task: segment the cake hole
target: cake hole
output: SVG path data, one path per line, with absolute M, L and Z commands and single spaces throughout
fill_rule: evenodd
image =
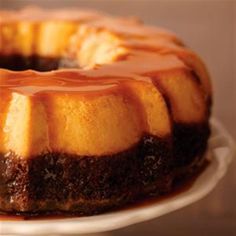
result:
M 43 72 L 67 68 L 77 68 L 90 69 L 95 67 L 98 65 L 108 64 L 118 60 L 124 59 L 127 54 L 126 48 L 122 46 L 121 39 L 109 31 L 91 28 L 84 25 L 79 27 L 77 32 L 72 31 L 65 35 L 63 33 L 68 25 L 58 23 L 54 26 L 56 30 L 44 31 L 41 32 L 40 41 L 40 45 L 36 45 L 39 41 L 37 37 L 32 41 L 32 45 L 28 45 L 28 48 L 34 48 L 37 55 L 30 51 L 27 53 L 32 53 L 32 55 L 24 56 L 24 48 L 19 47 L 13 48 L 17 45 L 24 41 L 24 37 L 28 38 L 26 34 L 19 35 L 16 37 L 13 34 L 9 36 L 3 32 L 0 28 L 0 32 L 3 36 L 3 42 L 5 37 L 9 45 L 7 46 L 12 50 L 8 50 L 13 54 L 0 54 L 0 68 L 16 71 L 21 71 L 30 69 L 33 70 Z M 45 48 L 41 45 L 48 45 L 48 41 L 59 38 L 53 42 L 54 44 L 48 53 L 47 46 Z M 44 55 L 49 55 L 59 55 L 55 57 L 51 56 L 41 56 Z M 62 35 L 64 40 L 59 40 L 61 34 Z M 18 43 L 14 42 L 17 38 Z
M 60 69 L 65 68 L 79 68 L 79 65 L 75 62 L 71 60 L 63 58 L 54 58 L 38 56 L 32 56 L 12 55 L 7 56 L 5 55 L 0 55 L 0 68 L 2 68 L 15 71 L 21 71 L 30 69 L 38 71 L 43 72 Z

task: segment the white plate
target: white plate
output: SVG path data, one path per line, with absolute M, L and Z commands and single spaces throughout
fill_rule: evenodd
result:
M 179 209 L 192 203 L 206 196 L 216 185 L 225 174 L 235 151 L 235 144 L 231 137 L 221 124 L 215 120 L 212 120 L 212 134 L 209 143 L 209 147 L 206 156 L 212 160 L 206 169 L 205 169 L 190 188 L 183 192 L 160 201 L 155 202 L 147 205 L 134 207 L 129 209 L 122 210 L 96 216 L 73 218 L 67 219 L 16 221 L 6 221 L 0 222 L 0 235 L 6 234 L 23 235 L 47 235 L 52 234 L 60 235 L 94 233 L 108 231 L 116 229 L 137 223 L 149 220 Z

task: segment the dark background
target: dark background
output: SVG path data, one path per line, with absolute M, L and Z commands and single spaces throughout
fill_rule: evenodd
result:
M 236 1 L 231 1 L 223 0 L 219 1 L 209 0 L 202 1 L 192 0 L 168 0 L 164 1 L 146 0 L 86 0 L 82 1 L 76 0 L 34 0 L 29 1 L 25 0 L 0 0 L 0 8 L 19 8 L 29 4 L 38 5 L 48 8 L 54 8 L 70 6 L 93 8 L 117 15 L 134 15 L 139 17 L 147 23 L 168 28 L 176 33 L 192 48 L 199 53 L 206 63 L 212 77 L 214 92 L 214 107 L 213 112 L 214 116 L 221 120 L 234 137 L 236 139 Z M 118 236 L 125 235 L 147 235 L 151 236 L 157 235 L 166 236 L 177 235 L 206 236 L 204 235 L 227 236 L 236 235 L 236 165 L 235 161 L 232 165 L 228 174 L 215 190 L 204 199 L 194 204 L 183 209 L 154 220 L 112 232 L 112 235 Z

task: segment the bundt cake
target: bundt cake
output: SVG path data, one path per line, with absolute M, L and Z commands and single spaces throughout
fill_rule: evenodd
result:
M 181 180 L 189 178 L 201 168 L 210 131 L 209 126 L 212 93 L 209 77 L 203 62 L 173 34 L 163 29 L 145 25 L 135 18 L 115 18 L 92 11 L 71 9 L 63 10 L 44 10 L 36 8 L 27 8 L 20 11 L 0 11 L 0 200 L 0 211 L 15 214 L 66 214 L 91 215 L 103 212 L 143 198 L 170 193 Z

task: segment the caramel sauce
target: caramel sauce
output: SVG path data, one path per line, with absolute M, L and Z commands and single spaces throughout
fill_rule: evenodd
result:
M 167 200 L 172 198 L 180 194 L 181 193 L 188 191 L 193 185 L 201 173 L 208 167 L 209 163 L 208 161 L 205 161 L 199 170 L 193 175 L 188 178 L 183 180 L 174 186 L 174 187 L 170 193 L 161 196 L 155 197 L 150 197 L 147 199 L 139 200 L 133 203 L 130 203 L 124 206 L 118 208 L 112 211 L 133 210 L 131 209 L 144 208 L 150 206 L 154 204 L 160 203 L 164 200 Z M 81 217 L 82 216 L 72 215 L 61 215 L 64 213 L 62 213 L 58 215 L 47 215 L 47 214 L 43 216 L 41 215 L 10 215 L 6 213 L 0 212 L 0 221 L 19 221 L 36 220 L 51 220 L 68 219 Z

